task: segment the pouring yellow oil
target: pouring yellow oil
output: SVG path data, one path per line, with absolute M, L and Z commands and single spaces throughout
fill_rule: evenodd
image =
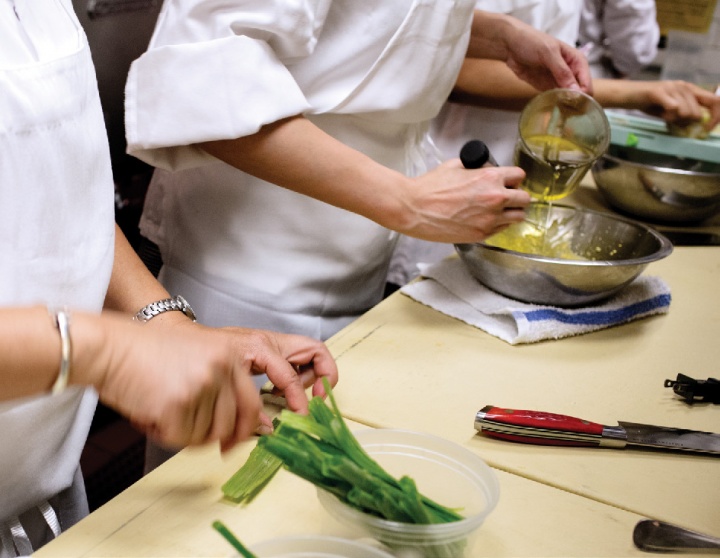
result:
M 576 260 L 586 260 L 589 259 L 572 251 L 571 240 L 565 230 L 555 234 L 554 228 L 560 228 L 565 225 L 554 222 L 547 233 L 537 227 L 526 222 L 514 224 L 500 232 L 493 235 L 485 241 L 487 245 L 522 253 L 542 256 L 555 259 Z M 546 242 L 547 235 L 553 238 L 552 242 Z
M 548 234 L 551 228 L 552 202 L 570 195 L 576 188 L 596 158 L 591 151 L 565 138 L 544 134 L 526 137 L 519 142 L 515 154 L 515 164 L 525 171 L 526 177 L 521 186 L 537 201 L 546 204 L 546 208 L 536 205 L 535 214 L 528 216 L 529 221 L 534 224 L 538 234 L 525 234 L 520 238 L 516 237 L 513 242 L 513 246 L 502 246 L 510 249 L 552 257 L 568 258 L 571 253 L 566 243 L 547 242 L 554 235 Z M 525 241 L 528 246 L 519 246 Z
M 592 164 L 596 156 L 589 150 L 567 139 L 549 135 L 534 135 L 526 138 L 520 142 L 515 155 L 515 163 L 525 171 L 526 177 L 521 186 L 539 201 L 548 203 L 566 197 L 574 191 Z

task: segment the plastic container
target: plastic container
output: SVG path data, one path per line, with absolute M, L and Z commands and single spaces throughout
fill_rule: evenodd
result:
M 466 519 L 444 524 L 420 525 L 388 521 L 372 515 L 363 513 L 323 490 L 318 490 L 319 500 L 328 512 L 346 524 L 360 528 L 394 551 L 413 550 L 415 556 L 430 558 L 459 558 L 464 556 L 467 538 L 480 527 L 499 500 L 499 485 L 495 474 L 480 457 L 457 444 L 441 438 L 418 432 L 390 429 L 373 429 L 355 432 L 357 439 L 368 453 L 390 474 L 398 478 L 406 475 L 414 479 L 420 492 L 424 495 L 447 507 L 455 509 Z
M 352 540 L 323 536 L 293 536 L 268 540 L 252 546 L 251 551 L 260 558 L 394 558 L 390 554 L 377 548 Z

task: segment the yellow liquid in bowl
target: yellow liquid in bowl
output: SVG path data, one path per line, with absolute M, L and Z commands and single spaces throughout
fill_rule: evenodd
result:
M 527 223 L 521 223 L 512 226 L 486 239 L 485 244 L 491 246 L 526 254 L 556 259 L 585 261 L 589 259 L 575 253 L 571 248 L 572 232 L 562 228 L 564 224 L 554 221 L 547 231 Z

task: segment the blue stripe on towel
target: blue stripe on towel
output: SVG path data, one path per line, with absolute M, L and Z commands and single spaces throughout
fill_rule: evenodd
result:
M 605 325 L 622 322 L 641 314 L 670 305 L 671 294 L 662 294 L 655 297 L 612 310 L 580 311 L 571 312 L 553 308 L 529 311 L 523 313 L 527 320 L 531 322 L 546 320 L 553 320 L 558 322 L 570 324 Z

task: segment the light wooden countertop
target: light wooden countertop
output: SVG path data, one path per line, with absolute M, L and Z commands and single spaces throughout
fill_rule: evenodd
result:
M 222 501 L 220 487 L 245 460 L 254 443 L 249 441 L 222 457 L 216 448 L 190 449 L 183 451 L 36 553 L 36 556 L 56 557 L 61 556 L 90 557 L 232 556 L 232 549 L 211 527 L 213 520 L 220 519 L 248 546 L 271 538 L 303 534 L 316 534 L 361 539 L 365 536 L 338 522 L 322 508 L 312 485 L 282 470 L 258 497 L 245 508 Z M 512 557 L 593 557 L 648 556 L 633 547 L 631 535 L 634 526 L 641 516 L 498 470 L 501 496 L 497 507 L 469 542 L 467 557 L 503 556 Z M 365 427 L 350 423 L 355 429 Z
M 488 334 L 396 293 L 329 340 L 341 374 L 335 393 L 341 410 L 355 427 L 391 427 L 423 431 L 450 439 L 477 453 L 496 470 L 501 485 L 500 502 L 473 539 L 467 556 L 565 556 L 649 556 L 633 548 L 631 535 L 635 522 L 649 516 L 720 536 L 720 458 L 628 449 L 621 450 L 535 446 L 489 439 L 474 431 L 474 414 L 486 404 L 567 414 L 609 425 L 619 420 L 720 432 L 720 406 L 684 404 L 662 383 L 682 373 L 698 379 L 717 377 L 720 340 L 720 248 L 681 247 L 665 260 L 650 265 L 644 273 L 661 276 L 670 285 L 673 299 L 668 313 L 581 336 L 514 347 Z M 212 520 L 222 519 L 247 545 L 290 534 L 328 534 L 355 538 L 361 535 L 336 522 L 319 504 L 313 486 L 283 471 L 247 508 L 223 502 L 219 486 L 242 464 L 253 444 L 252 440 L 222 457 L 216 448 L 185 450 L 38 552 L 37 556 L 231 556 L 227 543 L 211 527 Z M 578 196 L 590 195 L 591 208 L 596 192 L 582 189 Z
M 561 413 L 612 426 L 619 420 L 708 431 L 720 431 L 720 406 L 710 404 L 689 406 L 677 398 L 663 382 L 682 373 L 700 380 L 718 376 L 718 354 L 720 347 L 720 249 L 712 247 L 679 247 L 667 259 L 651 264 L 644 273 L 660 276 L 671 286 L 672 302 L 668 313 L 575 337 L 514 346 L 399 294 L 390 297 L 328 341 L 338 363 L 342 379 L 335 390 L 340 407 L 349 418 L 374 426 L 416 429 L 449 438 L 478 452 L 491 466 L 646 516 L 720 535 L 720 458 L 716 457 L 625 449 L 619 450 L 533 446 L 489 439 L 474 432 L 474 415 L 486 405 Z

